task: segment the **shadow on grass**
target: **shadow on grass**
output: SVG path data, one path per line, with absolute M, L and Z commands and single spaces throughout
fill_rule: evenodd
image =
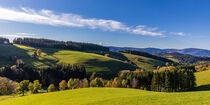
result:
M 109 79 L 114 77 L 117 76 L 118 73 L 122 70 L 135 70 L 136 68 L 135 66 L 125 63 L 118 61 L 113 60 L 103 61 L 96 59 L 91 59 L 87 61 L 84 63 L 90 66 L 100 67 L 103 68 L 107 68 L 107 70 L 102 70 L 96 71 L 98 70 L 94 71 L 101 76 L 99 77 L 102 77 L 106 79 Z M 107 72 L 104 72 L 105 71 Z
M 35 49 L 39 49 L 35 47 L 32 48 L 36 48 L 32 50 L 31 49 L 29 50 L 25 50 L 27 49 L 20 48 L 14 45 L 7 45 L 8 49 L 4 49 L 8 51 L 6 52 L 9 53 L 8 56 L 8 58 L 17 57 L 17 59 L 23 59 L 24 62 L 28 65 L 34 67 L 34 62 L 38 61 L 39 62 L 43 64 L 43 66 L 46 65 L 48 66 L 52 66 L 52 64 L 55 64 L 60 60 L 56 58 L 54 56 L 53 58 L 55 59 L 50 59 L 46 58 L 43 56 L 41 57 L 43 57 L 41 61 L 40 59 L 31 57 L 28 53 L 30 50 L 30 52 L 35 51 Z M 48 55 L 48 53 L 50 54 L 52 54 L 58 51 L 56 50 L 52 50 L 44 49 L 40 49 L 45 53 L 46 51 Z M 15 60 L 14 62 L 13 60 L 14 63 L 11 65 L 15 64 Z M 5 51 L 4 53 L 6 53 Z M 46 56 L 48 56 L 47 54 Z M 10 60 L 9 58 L 8 60 Z
M 206 85 L 202 85 L 197 87 L 196 86 L 194 90 L 197 91 L 209 91 L 210 89 L 210 84 Z

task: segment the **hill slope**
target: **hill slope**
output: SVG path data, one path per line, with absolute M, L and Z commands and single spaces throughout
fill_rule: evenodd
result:
M 136 55 L 125 53 L 121 53 L 125 56 L 133 63 L 137 66 L 146 70 L 154 70 L 158 67 L 156 66 L 164 66 L 165 64 L 165 62 L 155 59 L 154 59 L 147 57 Z
M 73 64 L 85 65 L 88 73 L 91 72 L 96 72 L 102 75 L 110 78 L 117 74 L 120 71 L 125 69 L 129 69 L 134 70 L 135 68 L 134 66 L 129 64 L 125 63 L 122 61 L 108 57 L 107 57 L 100 55 L 91 53 L 87 53 L 83 52 L 66 50 L 57 49 L 45 48 L 41 48 L 41 49 L 43 52 L 41 56 L 42 57 L 34 58 L 29 56 L 34 53 L 32 52 L 35 51 L 35 48 L 27 46 L 19 45 L 16 44 L 12 45 L 2 45 L 1 43 L 0 48 L 1 50 L 0 57 L 4 59 L 0 59 L 0 66 L 2 66 L 6 64 L 14 64 L 14 61 L 11 60 L 11 58 L 15 57 L 15 56 L 20 59 L 23 59 L 26 64 L 40 68 L 45 67 L 51 66 L 57 63 L 62 63 L 62 62 L 66 63 Z
M 164 57 L 168 59 L 170 59 L 178 63 L 185 64 L 191 64 L 201 61 L 210 61 L 210 57 L 202 57 L 194 56 L 187 54 L 183 54 L 175 52 L 173 53 L 162 53 L 156 54 L 163 57 Z
M 210 84 L 210 80 L 209 76 L 210 74 L 210 70 L 206 70 L 208 71 L 203 71 L 195 73 L 197 86 L 208 85 Z
M 37 68 L 47 67 L 51 66 L 57 63 L 62 63 L 62 62 L 66 63 L 73 64 L 85 65 L 88 73 L 95 72 L 100 76 L 101 74 L 104 78 L 105 76 L 109 78 L 117 75 L 118 72 L 122 70 L 133 70 L 137 68 L 142 68 L 146 70 L 152 70 L 156 69 L 157 66 L 164 66 L 166 62 L 158 59 L 158 57 L 155 58 L 142 55 L 137 55 L 125 53 L 109 52 L 92 51 L 86 52 L 67 50 L 58 49 L 52 48 L 39 48 L 41 49 L 43 53 L 42 53 L 41 57 L 35 58 L 29 56 L 36 50 L 36 48 L 28 46 L 20 45 L 16 44 L 12 45 L 6 45 L 0 44 L 0 52 L 1 50 L 0 57 L 3 59 L 0 59 L 0 66 L 3 66 L 7 64 L 13 65 L 15 61 L 11 59 L 14 58 L 23 59 L 26 64 L 32 66 L 39 67 Z M 103 56 L 108 53 L 110 55 L 107 57 Z M 152 56 L 154 55 L 148 54 Z M 138 58 L 138 60 L 135 59 Z
M 136 89 L 114 88 L 82 88 L 84 89 L 79 89 L 71 90 L 56 92 L 26 96 L 22 97 L 6 99 L 7 100 L 0 101 L 0 105 L 88 105 L 119 105 L 171 105 L 199 105 L 210 104 L 210 91 L 191 92 L 169 93 L 152 92 L 148 91 L 144 91 Z

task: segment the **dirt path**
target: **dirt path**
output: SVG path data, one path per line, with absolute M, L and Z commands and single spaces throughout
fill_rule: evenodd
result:
M 1 101 L 3 101 L 11 98 L 15 98 L 19 96 L 10 96 L 12 97 L 8 97 L 1 99 L 0 100 Z

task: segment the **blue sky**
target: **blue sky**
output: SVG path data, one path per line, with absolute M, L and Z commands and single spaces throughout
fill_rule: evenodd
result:
M 210 0 L 0 0 L 0 36 L 9 38 L 20 37 L 29 37 L 46 38 L 66 41 L 67 40 L 83 42 L 88 42 L 110 46 L 137 47 L 142 48 L 146 47 L 167 48 L 199 48 L 210 49 L 209 43 L 210 37 Z

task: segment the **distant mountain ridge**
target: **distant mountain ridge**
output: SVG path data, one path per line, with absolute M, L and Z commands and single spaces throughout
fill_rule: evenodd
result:
M 116 47 L 110 46 L 109 49 L 110 47 L 110 51 L 112 51 L 116 52 L 121 50 L 125 51 L 123 50 L 134 50 L 146 52 L 151 54 L 166 53 L 172 53 L 177 52 L 183 54 L 187 54 L 195 56 L 205 56 L 210 57 L 210 50 L 202 49 L 194 48 L 178 49 L 167 49 L 151 48 L 141 48 L 125 47 Z

